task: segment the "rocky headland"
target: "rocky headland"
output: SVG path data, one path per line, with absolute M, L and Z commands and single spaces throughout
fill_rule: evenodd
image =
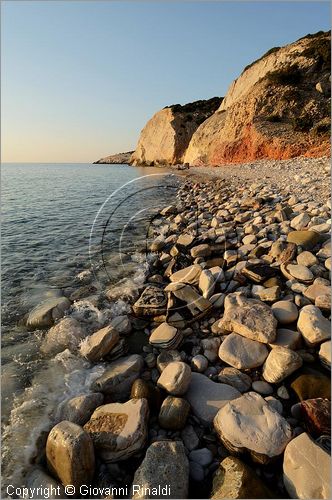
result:
M 330 342 L 331 257 L 330 240 L 329 159 L 302 159 L 243 164 L 242 176 L 232 175 L 229 169 L 194 168 L 188 177 L 179 177 L 179 189 L 171 205 L 160 209 L 154 235 L 149 242 L 150 266 L 143 285 L 136 288 L 131 296 L 122 297 L 128 306 L 128 314 L 117 314 L 90 332 L 85 324 L 72 317 L 74 297 L 62 298 L 36 308 L 28 317 L 29 328 L 48 327 L 42 345 L 45 354 L 50 353 L 51 338 L 57 338 L 57 350 L 68 349 L 92 365 L 102 362 L 103 369 L 91 383 L 90 390 L 62 402 L 54 411 L 46 442 L 25 480 L 27 485 L 74 485 L 77 493 L 82 484 L 105 489 L 97 498 L 161 498 L 160 487 L 170 487 L 166 498 L 330 498 L 330 369 L 331 357 Z M 107 310 L 112 299 L 112 289 L 105 289 L 94 303 Z M 89 298 L 89 275 L 85 274 L 85 297 Z
M 157 112 L 148 122 L 142 131 L 135 151 L 129 161 L 135 165 L 172 165 L 183 163 L 200 166 L 207 165 L 217 166 L 229 163 L 238 163 L 261 159 L 286 159 L 303 155 L 307 157 L 321 157 L 330 154 L 330 57 L 330 32 L 320 32 L 314 35 L 308 35 L 285 47 L 274 47 L 260 58 L 245 68 L 242 73 L 230 86 L 224 99 L 215 98 L 207 101 L 200 101 L 182 106 L 171 106 Z
M 132 155 L 135 151 L 130 151 L 128 152 L 120 153 L 108 156 L 100 159 L 92 163 L 95 164 L 128 164 Z

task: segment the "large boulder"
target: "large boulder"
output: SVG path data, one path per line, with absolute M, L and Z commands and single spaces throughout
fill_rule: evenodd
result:
M 59 422 L 64 420 L 69 421 L 81 426 L 85 424 L 89 419 L 94 410 L 103 403 L 104 397 L 101 393 L 91 393 L 77 396 L 66 400 L 61 403 L 57 410 L 55 419 Z
M 92 383 L 92 390 L 112 395 L 112 398 L 120 400 L 125 400 L 130 393 L 131 387 L 133 383 L 139 376 L 143 369 L 144 363 L 142 356 L 135 354 L 125 357 L 111 363 L 109 368 L 99 377 Z
M 27 320 L 27 327 L 31 329 L 45 328 L 49 327 L 53 325 L 55 321 L 63 317 L 65 313 L 69 308 L 71 304 L 68 298 L 64 297 L 55 297 L 46 300 L 40 304 L 35 307 L 29 314 Z
M 262 365 L 267 357 L 268 355 L 268 351 L 265 345 L 259 342 L 245 338 L 237 334 L 233 333 L 228 335 L 219 348 L 219 355 L 220 359 L 235 368 L 244 370 L 254 368 Z
M 118 342 L 120 337 L 118 332 L 110 325 L 95 332 L 91 335 L 87 337 L 80 347 L 80 354 L 90 361 L 95 362 L 106 356 L 115 346 Z
M 46 446 L 46 452 L 47 464 L 50 472 L 58 478 L 64 486 L 68 485 L 72 485 L 78 490 L 81 485 L 90 483 L 93 477 L 95 464 L 94 450 L 92 441 L 88 433 L 83 430 L 80 426 L 68 421 L 63 421 L 52 428 L 48 436 Z
M 308 434 L 302 433 L 290 442 L 287 446 L 285 450 L 283 465 L 284 481 L 285 486 L 291 498 L 306 499 L 331 499 L 331 472 L 331 459 L 328 453 L 325 451 L 310 438 Z
M 214 427 L 218 435 L 226 447 L 233 453 L 238 453 L 249 452 L 255 462 L 262 463 L 267 463 L 272 459 L 280 455 L 292 437 L 292 431 L 290 426 L 287 421 L 258 394 L 254 392 L 249 392 L 234 400 L 227 403 L 224 407 L 219 410 L 214 419 Z
M 307 305 L 301 309 L 297 325 L 299 331 L 308 345 L 315 345 L 320 343 L 331 338 L 331 322 L 323 316 L 321 310 L 317 307 L 313 305 Z
M 44 355 L 54 355 L 66 349 L 68 349 L 73 352 L 77 351 L 80 343 L 86 336 L 86 330 L 77 320 L 71 317 L 66 317 L 61 319 L 58 323 L 49 329 L 42 342 L 40 350 Z
M 253 299 L 249 299 L 238 293 L 234 293 L 227 296 L 224 303 L 224 314 L 222 319 L 214 323 L 212 328 L 214 333 L 222 333 L 233 332 L 253 340 L 265 343 L 269 343 L 274 341 L 276 337 L 276 333 L 277 321 L 274 316 L 270 307 L 258 300 Z
M 131 490 L 131 498 L 136 499 L 165 498 L 174 499 L 180 499 L 187 498 L 189 479 L 189 465 L 182 442 L 178 441 L 158 441 L 151 444 L 147 451 L 144 459 L 142 463 L 135 473 Z
M 110 463 L 125 460 L 143 448 L 147 437 L 147 424 L 149 413 L 148 403 L 146 399 L 132 399 L 125 403 L 113 403 L 100 406 L 95 410 L 90 419 L 84 426 L 85 431 L 90 435 L 94 445 L 104 460 Z

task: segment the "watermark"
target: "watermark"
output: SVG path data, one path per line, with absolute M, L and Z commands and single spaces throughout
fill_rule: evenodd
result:
M 9 497 L 26 499 L 39 498 L 54 498 L 63 499 L 64 493 L 67 497 L 94 498 L 101 498 L 109 496 L 120 498 L 126 498 L 136 495 L 140 498 L 165 497 L 170 497 L 171 493 L 171 489 L 170 485 L 157 485 L 153 487 L 148 487 L 145 485 L 137 484 L 127 485 L 120 487 L 111 486 L 107 487 L 100 487 L 82 484 L 78 487 L 70 484 L 63 487 L 62 485 L 55 486 L 51 485 L 47 486 L 40 485 L 35 487 L 27 487 L 25 486 L 19 487 L 12 485 L 7 486 L 6 491 Z

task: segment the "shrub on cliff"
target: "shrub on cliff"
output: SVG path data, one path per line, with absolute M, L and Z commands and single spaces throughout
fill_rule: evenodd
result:
M 331 47 L 330 40 L 324 36 L 320 36 L 316 38 L 313 38 L 310 44 L 302 53 L 303 56 L 317 60 L 317 67 L 324 70 L 331 70 Z

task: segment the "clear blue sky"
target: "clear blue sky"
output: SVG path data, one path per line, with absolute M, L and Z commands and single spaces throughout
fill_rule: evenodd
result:
M 2 77 L 3 161 L 67 161 L 88 162 L 108 154 L 134 149 L 140 131 L 148 119 L 159 109 L 167 105 L 224 95 L 231 81 L 239 75 L 244 67 L 272 47 L 287 44 L 306 34 L 330 29 L 330 5 L 326 2 L 174 2 L 36 1 L 2 1 Z

